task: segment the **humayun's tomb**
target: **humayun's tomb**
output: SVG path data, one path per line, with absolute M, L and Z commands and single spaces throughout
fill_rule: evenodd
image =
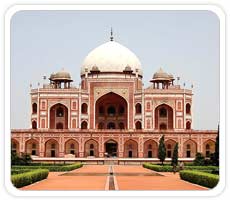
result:
M 143 89 L 141 63 L 135 54 L 122 45 L 114 41 L 111 32 L 110 41 L 103 44 L 93 50 L 87 55 L 82 64 L 80 73 L 81 81 L 79 88 L 72 85 L 71 75 L 63 70 L 59 72 L 50 74 L 49 82 L 40 87 L 31 90 L 31 128 L 27 129 L 11 129 L 12 150 L 17 153 L 28 153 L 38 158 L 101 158 L 107 156 L 115 158 L 157 158 L 159 141 L 162 135 L 165 135 L 166 156 L 171 158 L 176 141 L 179 145 L 179 158 L 194 158 L 197 152 L 201 152 L 207 157 L 215 151 L 215 141 L 217 134 L 217 130 L 193 130 L 192 113 L 193 104 L 192 99 L 193 94 L 191 90 L 179 85 L 175 80 L 174 76 L 165 72 L 161 68 L 154 73 L 149 87 Z

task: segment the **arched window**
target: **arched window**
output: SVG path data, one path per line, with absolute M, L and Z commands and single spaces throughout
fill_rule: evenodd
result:
M 186 157 L 189 158 L 191 157 L 191 148 L 190 144 L 187 144 L 186 147 L 187 148 L 186 153 Z
M 188 102 L 186 105 L 186 114 L 191 114 L 191 106 Z
M 167 129 L 167 125 L 165 123 L 161 123 L 160 126 L 160 130 L 166 130 Z
M 210 157 L 210 145 L 208 144 L 206 144 L 206 157 Z
M 62 107 L 58 107 L 56 111 L 56 117 L 63 117 L 64 115 L 64 111 Z
M 63 123 L 60 122 L 56 124 L 56 129 L 63 129 Z
M 187 121 L 186 124 L 186 129 L 191 129 L 191 122 Z
M 88 122 L 84 121 L 81 123 L 81 129 L 87 129 L 88 124 L 86 123 Z
M 125 111 L 124 107 L 123 106 L 119 106 L 119 115 L 123 115 Z
M 88 107 L 86 103 L 83 103 L 81 107 L 81 110 L 82 114 L 87 114 L 88 112 Z
M 36 149 L 36 144 L 34 142 L 32 145 L 32 149 Z
M 148 149 L 152 149 L 152 144 L 149 144 L 148 147 Z
M 70 145 L 70 149 L 75 149 L 75 145 L 73 143 Z
M 102 122 L 101 121 L 98 125 L 98 129 L 104 129 L 104 123 Z
M 169 144 L 167 146 L 166 154 L 167 158 L 171 158 L 172 156 L 172 146 L 173 145 Z
M 32 129 L 37 129 L 37 123 L 38 122 L 34 121 L 32 123 Z
M 142 126 L 140 121 L 137 121 L 135 124 L 136 129 L 142 129 Z
M 116 125 L 115 127 L 115 123 L 111 122 L 110 121 L 107 125 L 107 129 L 115 129 Z
M 109 116 L 114 116 L 116 114 L 116 110 L 114 106 L 110 106 L 110 108 L 109 106 L 107 112 Z
M 161 108 L 159 111 L 159 116 L 162 117 L 167 117 L 167 110 L 165 108 Z
M 32 106 L 32 113 L 35 114 L 37 113 L 37 103 L 33 103 Z
M 94 149 L 94 144 L 90 144 L 90 149 Z
M 124 129 L 124 124 L 125 123 L 121 122 L 119 124 L 119 129 Z
M 137 103 L 135 107 L 136 113 L 137 114 L 141 114 L 142 110 L 141 112 L 141 104 L 139 103 Z
M 56 144 L 54 143 L 51 144 L 51 149 L 55 149 L 56 148 Z

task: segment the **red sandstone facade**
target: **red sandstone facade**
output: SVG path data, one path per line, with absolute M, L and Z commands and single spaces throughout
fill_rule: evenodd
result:
M 174 84 L 174 77 L 166 73 L 161 69 L 154 74 L 151 85 L 147 88 L 143 88 L 142 79 L 142 70 L 137 59 L 133 53 L 116 42 L 114 42 L 112 37 L 110 42 L 106 43 L 92 51 L 86 58 L 83 64 L 81 72 L 81 86 L 78 88 L 71 86 L 71 76 L 66 72 L 62 71 L 55 74 L 51 74 L 49 84 L 45 84 L 40 88 L 31 90 L 31 128 L 26 130 L 22 129 L 12 130 L 12 150 L 18 153 L 25 152 L 38 157 L 100 157 L 109 156 L 125 158 L 157 158 L 158 146 L 159 140 L 164 134 L 167 153 L 167 157 L 171 158 L 176 141 L 179 143 L 179 157 L 184 158 L 194 158 L 197 152 L 201 152 L 208 157 L 215 149 L 215 139 L 218 131 L 196 130 L 192 130 L 192 91 Z

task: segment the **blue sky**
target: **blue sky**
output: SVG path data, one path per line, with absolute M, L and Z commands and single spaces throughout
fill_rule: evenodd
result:
M 194 84 L 193 93 L 194 91 L 193 101 L 194 109 L 193 111 L 194 129 L 216 129 L 219 121 L 219 19 L 215 14 L 209 11 L 20 11 L 13 16 L 11 22 L 11 128 L 26 128 L 30 127 L 30 84 L 36 87 L 38 82 L 42 84 L 44 75 L 48 76 L 53 72 L 59 71 L 63 68 L 71 73 L 75 85 L 78 85 L 80 81 L 80 71 L 81 65 L 84 59 L 91 50 L 109 40 L 110 32 L 110 28 L 113 27 L 115 40 L 128 48 L 136 54 L 142 63 L 144 88 L 150 85 L 149 81 L 154 73 L 161 67 L 168 73 L 172 73 L 175 77 L 179 76 L 181 85 L 185 82 L 187 88 L 191 88 L 191 84 Z

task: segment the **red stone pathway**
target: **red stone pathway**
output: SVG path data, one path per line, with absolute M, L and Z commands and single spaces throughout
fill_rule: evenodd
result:
M 185 181 L 181 180 L 179 176 L 179 173 L 174 174 L 172 173 L 158 173 L 164 176 L 116 176 L 116 178 L 118 185 L 119 190 L 206 190 L 207 188 L 202 187 Z M 116 173 L 120 172 L 121 173 L 152 173 L 153 171 L 142 167 L 140 166 L 114 166 L 114 172 Z
M 206 188 L 180 180 L 178 172 L 174 175 L 173 173 L 159 173 L 165 176 L 144 176 L 140 175 L 136 176 L 115 175 L 115 182 L 117 186 L 118 190 L 205 190 Z M 64 173 L 58 172 L 51 172 L 46 180 L 41 181 L 31 185 L 21 188 L 23 190 L 105 190 L 108 186 L 108 179 L 107 175 L 87 176 L 74 176 L 76 175 L 70 176 L 68 175 L 60 176 Z M 109 167 L 108 165 L 85 165 L 81 168 L 70 172 L 72 173 L 108 173 Z M 146 169 L 141 166 L 117 166 L 113 166 L 114 173 L 153 173 L 153 171 Z

